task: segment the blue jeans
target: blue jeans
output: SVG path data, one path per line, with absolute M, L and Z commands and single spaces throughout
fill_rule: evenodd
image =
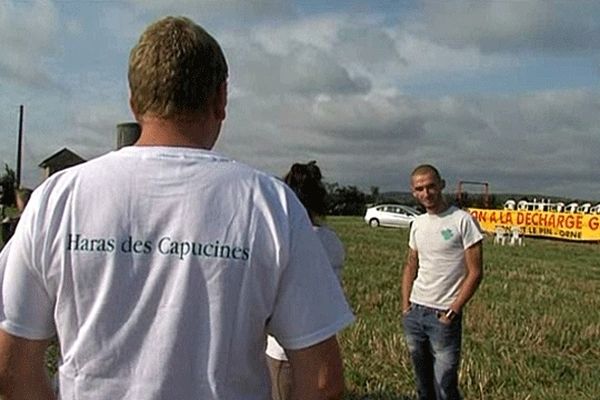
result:
M 462 326 L 461 315 L 456 316 L 449 324 L 442 323 L 437 317 L 442 311 L 412 303 L 409 313 L 403 317 L 404 332 L 415 373 L 415 378 L 419 400 L 457 400 L 461 399 L 458 387 L 458 373 L 460 358 Z

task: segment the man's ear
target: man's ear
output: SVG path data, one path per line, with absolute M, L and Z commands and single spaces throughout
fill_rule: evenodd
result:
M 215 96 L 214 107 L 215 105 L 214 111 L 218 120 L 224 120 L 226 116 L 227 96 L 227 81 L 223 81 L 222 83 L 218 85 Z
M 446 187 L 446 183 L 444 179 L 441 179 L 440 184 L 440 188 L 443 189 Z
M 131 91 L 128 87 L 128 92 L 129 106 L 131 111 L 133 115 L 135 120 L 139 123 L 140 122 L 140 118 L 133 105 L 131 94 Z

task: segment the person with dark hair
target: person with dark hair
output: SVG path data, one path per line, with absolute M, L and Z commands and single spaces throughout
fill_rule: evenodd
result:
M 212 151 L 226 115 L 228 67 L 218 42 L 201 27 L 186 17 L 165 17 L 148 26 L 129 55 L 130 108 L 141 127 L 140 139 L 134 144 L 52 175 L 34 192 L 10 244 L 3 286 L 5 320 L 0 323 L 0 398 L 38 400 L 56 398 L 46 375 L 44 356 L 50 339 L 57 335 L 60 346 L 59 386 L 61 399 L 163 400 L 167 399 L 238 400 L 265 400 L 270 394 L 269 374 L 264 353 L 268 333 L 279 338 L 292 364 L 293 399 L 341 399 L 344 390 L 343 369 L 336 334 L 355 319 L 301 203 L 283 181 Z
M 19 188 L 15 190 L 15 201 L 18 214 L 12 221 L 11 232 L 11 236 L 13 235 L 17 225 L 23 212 L 24 212 L 25 208 L 28 203 L 32 193 L 32 190 L 28 188 Z
M 2 221 L 4 233 L 3 234 L 3 239 L 5 246 L 10 239 L 13 235 L 19 222 L 21 214 L 22 214 L 28 202 L 32 192 L 32 190 L 28 188 L 19 188 L 14 190 L 14 195 L 15 203 L 17 210 L 17 214 L 11 217 L 7 217 Z
M 294 192 L 303 205 L 312 223 L 313 228 L 326 252 L 334 272 L 340 281 L 345 257 L 345 249 L 337 234 L 326 225 L 324 220 L 327 213 L 327 193 L 323 183 L 320 168 L 316 165 L 316 161 L 311 161 L 306 164 L 298 163 L 293 164 L 283 180 Z M 267 361 L 271 377 L 273 400 L 291 400 L 292 380 L 292 373 L 290 364 L 285 350 L 273 336 L 269 336 L 266 349 Z
M 414 370 L 418 400 L 457 400 L 461 398 L 458 385 L 458 370 L 460 361 L 463 309 L 477 290 L 483 275 L 482 260 L 482 233 L 477 223 L 470 214 L 446 203 L 442 193 L 446 183 L 433 165 L 425 164 L 415 168 L 411 175 L 411 189 L 413 195 L 425 209 L 427 213 L 417 216 L 410 228 L 408 254 L 402 277 L 402 310 L 404 331 Z
M 23 187 L 15 190 L 15 200 L 17 209 L 20 215 L 23 212 L 27 204 L 28 203 L 32 193 L 32 190 L 28 188 Z

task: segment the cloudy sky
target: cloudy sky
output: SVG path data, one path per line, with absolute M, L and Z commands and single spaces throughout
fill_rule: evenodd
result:
M 117 123 L 133 120 L 128 108 L 126 73 L 128 53 L 146 25 L 163 15 L 186 15 L 205 27 L 222 45 L 230 67 L 228 116 L 216 151 L 280 176 L 294 161 L 318 160 L 327 181 L 356 186 L 367 192 L 375 185 L 382 191 L 408 189 L 410 170 L 419 163 L 433 163 L 439 167 L 453 192 L 459 180 L 488 181 L 493 192 L 539 193 L 600 201 L 600 2 L 569 0 L 440 0 L 436 1 L 366 0 L 126 0 L 30 1 L 0 0 L 0 162 L 15 168 L 19 104 L 25 105 L 23 165 L 23 184 L 35 187 L 41 180 L 40 161 L 66 146 L 87 159 L 115 149 Z

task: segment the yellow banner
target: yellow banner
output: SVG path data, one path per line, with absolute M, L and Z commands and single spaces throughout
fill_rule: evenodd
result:
M 517 210 L 502 210 L 470 208 L 468 210 L 471 214 L 479 223 L 483 230 L 493 233 L 498 226 L 509 228 L 516 226 L 520 227 L 524 235 L 549 237 L 567 240 L 584 241 L 600 241 L 600 215 L 596 214 L 569 213 Z

